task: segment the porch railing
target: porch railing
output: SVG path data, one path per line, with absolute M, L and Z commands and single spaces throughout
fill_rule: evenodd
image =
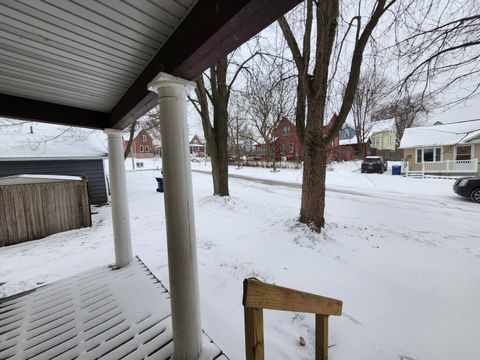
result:
M 245 320 L 245 334 L 246 360 L 264 360 L 264 352 L 263 315 L 263 309 L 311 313 L 315 313 L 315 325 L 316 329 L 315 338 L 315 360 L 328 360 L 328 317 L 331 315 L 341 315 L 342 311 L 342 301 L 336 299 L 324 297 L 262 282 L 254 278 L 244 280 L 243 300 Z
M 435 173 L 474 173 L 478 172 L 478 159 L 474 159 L 470 160 L 448 160 L 436 162 L 423 162 L 421 165 L 421 170 L 415 171 L 411 170 L 408 162 L 406 162 L 404 166 L 406 174 L 411 173 L 417 173 L 421 172 L 422 174 Z

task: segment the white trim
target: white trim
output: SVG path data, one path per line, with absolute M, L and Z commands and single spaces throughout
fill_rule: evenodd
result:
M 99 160 L 106 159 L 108 158 L 108 154 L 104 154 L 106 155 L 96 156 L 73 156 L 75 155 L 70 156 L 48 157 L 12 157 L 4 158 L 0 157 L 0 162 L 9 161 L 39 161 L 62 160 Z
M 443 146 L 427 146 L 425 147 L 418 147 L 414 148 L 415 150 L 415 164 L 429 163 L 432 162 L 436 163 L 444 161 L 443 160 Z M 434 149 L 433 158 L 435 160 L 431 161 L 427 161 L 429 162 L 424 161 L 424 150 L 427 149 Z M 418 162 L 417 154 L 417 150 L 421 150 L 420 149 L 422 150 L 422 154 L 421 159 L 422 157 L 422 162 Z M 435 157 L 436 152 L 437 151 L 435 150 L 439 148 L 441 150 L 440 153 L 440 160 L 436 160 L 436 155 Z
M 172 312 L 174 359 L 198 359 L 202 350 L 202 328 L 201 324 L 196 243 L 191 165 L 188 143 L 187 118 L 187 91 L 195 86 L 195 83 L 164 73 L 159 73 L 148 86 L 149 90 L 158 93 L 159 112 L 162 146 L 162 156 L 164 187 L 164 199 L 167 239 L 171 308 Z
M 109 156 L 108 160 L 111 196 L 111 204 L 112 220 L 116 266 L 119 268 L 126 266 L 131 262 L 132 258 L 131 233 L 129 212 L 127 196 L 124 194 L 128 194 L 125 168 L 124 151 L 124 145 L 121 131 L 114 129 L 106 129 L 104 130 L 108 137 L 108 144 Z

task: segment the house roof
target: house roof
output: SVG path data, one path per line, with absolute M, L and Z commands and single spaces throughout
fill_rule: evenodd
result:
M 90 159 L 99 159 L 107 157 L 106 135 L 103 132 L 57 125 L 51 125 L 39 123 L 25 122 L 18 122 L 16 125 L 0 126 L 0 161 L 13 160 L 31 160 Z
M 395 130 L 395 119 L 391 118 L 393 119 L 388 119 L 376 121 L 372 122 L 372 126 L 370 130 L 369 137 L 373 136 L 375 134 L 380 132 L 387 131 Z
M 464 121 L 446 124 L 421 127 L 411 128 L 407 128 L 401 140 L 400 148 L 406 148 L 430 146 L 436 146 L 460 144 L 466 144 L 480 141 L 480 119 L 475 120 Z
M 130 136 L 130 131 L 128 130 L 126 131 L 124 131 L 122 136 L 125 141 L 129 141 L 128 140 Z M 136 130 L 135 130 L 134 134 L 133 139 L 136 139 L 141 132 L 145 130 L 141 128 Z M 147 130 L 144 131 L 153 139 L 153 137 L 149 131 Z
M 351 137 L 353 138 L 347 139 L 343 139 L 339 140 L 339 144 L 340 146 L 351 145 L 356 145 L 358 143 L 357 138 L 356 136 Z
M 123 129 L 158 104 L 157 94 L 148 91 L 147 85 L 162 71 L 191 81 L 218 60 L 232 51 L 298 4 L 300 0 L 160 0 L 139 1 L 129 0 L 91 1 L 51 1 L 0 1 L 0 46 L 2 53 L 0 60 L 0 116 L 101 129 L 108 128 Z

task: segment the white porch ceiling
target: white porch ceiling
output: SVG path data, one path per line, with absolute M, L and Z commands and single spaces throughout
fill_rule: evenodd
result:
M 103 112 L 109 112 L 136 79 L 197 2 L 196 0 L 3 0 L 0 3 L 0 93 Z

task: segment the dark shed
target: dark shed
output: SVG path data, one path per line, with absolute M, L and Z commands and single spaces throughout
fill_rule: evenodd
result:
M 50 175 L 84 176 L 88 177 L 88 187 L 91 204 L 103 204 L 108 202 L 107 189 L 104 167 L 104 160 L 107 156 L 105 137 L 102 133 L 89 130 L 70 129 L 63 126 L 34 123 L 19 123 L 18 126 L 0 128 L 0 177 L 26 174 L 35 175 L 39 174 Z

